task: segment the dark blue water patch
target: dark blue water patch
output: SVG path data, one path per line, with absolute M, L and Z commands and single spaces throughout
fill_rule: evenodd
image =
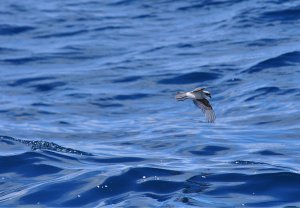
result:
M 97 99 L 97 103 L 99 100 L 100 102 L 107 101 L 113 101 L 114 100 L 113 97 L 109 97 L 104 94 L 102 95 L 101 96 L 101 97 Z
M 43 39 L 52 38 L 69 37 L 77 35 L 80 35 L 88 32 L 88 30 L 76 30 L 78 31 L 67 32 L 57 33 L 45 35 L 36 36 L 33 38 L 39 38 Z
M 92 94 L 88 93 L 78 93 L 80 92 L 76 93 L 66 94 L 66 96 L 68 96 L 72 98 L 79 98 L 79 99 L 83 98 L 87 98 L 92 96 Z
M 0 172 L 3 173 L 11 172 L 15 172 L 23 176 L 29 177 L 33 177 L 37 176 L 42 175 L 52 174 L 60 172 L 62 169 L 57 167 L 45 164 L 38 164 L 43 161 L 42 155 L 38 153 L 32 152 L 26 152 L 21 154 L 15 155 L 5 156 L 1 156 L 0 164 L 2 168 L 1 168 Z
M 279 93 L 283 91 L 280 88 L 271 86 L 269 87 L 265 87 L 259 88 L 254 91 L 255 94 L 252 96 L 244 100 L 247 102 L 260 98 L 262 96 L 264 97 L 268 95 L 274 95 L 274 94 L 276 95 L 281 94 Z
M 16 52 L 17 52 L 21 50 L 10 48 L 0 47 L 0 53 L 7 54 L 5 53 Z
M 83 51 L 69 51 L 67 52 L 61 52 L 51 53 L 51 57 L 54 58 L 60 59 L 61 58 L 68 59 L 72 59 L 70 60 L 78 58 L 79 59 L 83 59 L 88 58 L 82 55 L 83 53 Z
M 192 72 L 190 73 L 189 73 L 173 77 L 174 78 L 168 78 L 159 80 L 158 83 L 161 84 L 188 84 L 197 83 L 214 80 L 219 78 L 220 76 L 220 74 L 207 72 Z M 168 75 L 171 76 L 173 75 Z
M 101 58 L 106 57 L 104 56 L 109 56 L 109 54 L 96 55 L 90 56 L 92 55 L 80 55 L 83 53 L 75 52 L 66 52 L 62 53 L 43 54 L 39 54 L 32 57 L 12 58 L 4 59 L 0 61 L 6 64 L 16 65 L 31 64 L 48 64 L 55 63 L 62 60 L 75 60 L 75 61 L 92 59 Z
M 192 48 L 195 46 L 193 44 L 185 43 L 180 43 L 175 45 L 177 46 L 175 47 L 180 48 L 184 48 L 182 49 L 187 48 Z
M 166 46 L 158 46 L 156 47 L 152 47 L 151 49 L 147 49 L 147 50 L 140 52 L 143 54 L 155 52 L 159 51 L 166 48 Z
M 150 96 L 149 94 L 141 93 L 134 93 L 136 94 L 122 95 L 118 95 L 113 98 L 115 100 L 131 100 L 142 99 Z
M 90 161 L 97 163 L 124 163 L 141 162 L 146 160 L 144 158 L 132 157 L 120 157 L 106 158 L 102 158 L 90 157 L 85 160 Z
M 55 115 L 56 113 L 49 111 L 42 110 L 38 110 L 37 113 L 45 115 Z
M 40 77 L 31 77 L 19 79 L 15 81 L 9 83 L 8 85 L 11 86 L 19 86 L 27 84 L 34 82 L 37 82 L 47 80 L 55 79 L 54 77 L 44 76 Z
M 286 199 L 280 200 L 282 199 L 270 201 L 259 202 L 253 203 L 245 203 L 244 206 L 253 207 L 278 207 L 278 205 L 283 205 L 280 207 L 289 208 L 299 208 L 298 203 L 297 197 L 295 193 L 294 196 L 290 196 L 295 198 L 288 202 L 288 204 L 292 204 L 295 203 L 295 205 L 283 206 L 287 203 Z
M 0 113 L 4 113 L 2 114 L 6 113 L 10 113 L 12 111 L 10 110 L 0 110 Z
M 30 87 L 35 89 L 38 92 L 42 92 L 51 91 L 59 87 L 64 86 L 68 83 L 64 82 L 56 81 L 58 82 L 53 82 L 42 84 L 31 85 Z
M 120 145 L 130 146 L 131 145 L 136 144 L 133 142 L 121 142 Z
M 300 7 L 296 7 L 294 8 L 285 9 L 281 10 L 277 10 L 263 13 L 261 16 L 261 18 L 265 18 L 270 21 L 270 20 L 275 21 L 292 21 L 299 20 L 300 18 Z
M 200 2 L 202 3 L 198 3 L 187 5 L 189 6 L 184 6 L 177 8 L 177 11 L 191 11 L 196 10 L 196 11 L 200 9 L 207 9 L 211 7 L 217 8 L 216 7 L 230 5 L 234 4 L 234 1 L 216 1 L 204 0 Z
M 117 108 L 125 106 L 119 103 L 106 103 L 108 102 L 104 103 L 94 102 L 90 102 L 91 105 L 93 105 L 97 106 L 101 108 Z
M 69 7 L 82 7 L 80 8 L 84 7 L 82 8 L 86 7 L 90 7 L 92 8 L 96 6 L 99 6 L 99 2 L 98 1 L 90 0 L 91 1 L 83 2 L 85 1 L 81 2 L 80 1 L 76 2 L 67 2 L 65 5 Z
M 182 56 L 180 57 L 188 56 L 186 57 L 195 56 L 201 56 L 202 53 L 196 52 L 180 52 L 175 54 L 178 56 Z
M 83 47 L 77 46 L 70 45 L 66 46 L 60 47 L 61 50 L 69 50 L 77 52 L 83 51 L 85 49 Z
M 97 32 L 101 31 L 105 31 L 120 30 L 127 29 L 131 29 L 131 27 L 129 26 L 107 26 L 103 27 L 99 27 L 92 30 Z
M 80 160 L 86 157 L 88 158 L 92 156 L 94 155 L 88 154 L 90 153 L 86 154 L 82 155 L 83 154 L 79 154 L 79 157 L 78 154 L 61 154 L 64 152 L 58 151 L 52 151 L 51 149 L 49 150 L 44 149 L 42 152 L 43 153 L 43 157 L 48 159 L 48 161 L 62 162 L 71 163 L 77 162 L 79 166 Z
M 10 145 L 14 145 L 15 143 L 15 142 L 8 140 L 4 140 L 1 136 L 1 143 L 4 143 Z
M 36 103 L 32 103 L 31 106 L 38 107 L 48 107 L 53 106 L 51 104 L 40 102 Z
M 15 112 L 11 111 L 11 113 L 13 113 L 16 117 L 20 118 L 25 117 L 30 118 L 34 116 L 34 114 L 32 113 L 27 112 L 23 112 L 19 113 L 20 112 Z
M 223 73 L 225 74 L 231 72 L 235 72 L 239 71 L 239 68 L 231 67 L 218 66 L 210 67 L 206 66 L 208 67 L 204 67 L 206 68 L 213 72 L 222 74 Z M 232 79 L 234 79 L 233 77 Z
M 87 17 L 79 17 L 75 19 L 75 21 L 80 22 L 92 21 L 96 21 L 103 20 L 101 18 L 93 17 L 89 17 L 85 16 Z M 70 25 L 69 27 L 74 27 L 74 25 Z
M 178 191 L 184 187 L 185 182 L 166 181 L 156 177 L 179 175 L 181 174 L 181 172 L 162 169 L 152 168 L 148 168 L 132 168 L 125 172 L 121 174 L 116 176 L 112 176 L 108 177 L 105 181 L 96 187 L 90 189 L 81 194 L 83 196 L 85 195 L 89 197 L 81 197 L 73 199 L 67 201 L 62 204 L 64 206 L 81 206 L 89 204 L 89 203 L 98 201 L 102 199 L 111 198 L 131 191 L 140 192 L 146 192 L 158 194 L 169 194 Z M 147 176 L 145 180 L 143 180 L 143 176 Z
M 263 191 L 264 188 L 272 191 L 272 187 L 276 187 L 281 188 L 286 190 L 287 186 L 281 186 L 281 184 L 290 185 L 295 190 L 299 190 L 300 178 L 299 174 L 290 172 L 279 172 L 275 173 L 269 173 L 255 174 L 251 175 L 234 173 L 217 174 L 213 174 L 205 178 L 207 182 L 210 182 L 246 182 L 246 184 L 243 184 L 232 186 L 232 191 L 239 189 L 239 193 L 248 193 L 254 189 L 256 193 L 267 194 L 267 192 Z M 218 193 L 224 191 L 228 193 L 225 188 L 218 188 Z M 293 183 L 299 184 L 296 186 L 292 186 Z M 257 186 L 258 183 L 261 186 Z
M 207 202 L 202 200 L 198 200 L 191 197 L 186 196 L 182 197 L 179 197 L 176 201 L 180 202 L 186 205 L 184 205 L 185 208 L 187 204 L 188 206 L 189 207 L 228 207 L 223 204 L 212 203 L 207 201 Z M 182 206 L 181 204 L 180 208 Z
M 246 45 L 249 46 L 253 46 L 257 47 L 268 46 L 273 46 L 279 44 L 280 42 L 286 40 L 284 39 L 276 39 L 268 38 L 264 38 L 262 39 L 256 40 L 251 42 Z
M 0 35 L 15 35 L 29 31 L 33 30 L 36 28 L 29 26 L 19 26 L 13 25 L 4 24 L 0 25 Z
M 169 142 L 165 142 L 159 141 L 161 142 L 150 142 L 146 145 L 143 145 L 143 146 L 148 148 L 151 149 L 160 149 L 162 150 L 166 148 L 170 148 L 170 147 L 174 146 L 174 143 Z
M 9 6 L 12 11 L 23 12 L 28 12 L 28 11 L 25 5 L 19 4 L 11 3 Z
M 26 152 L 19 154 L 15 155 L 1 156 L 1 160 L 0 161 L 1 167 L 3 167 L 3 170 L 2 168 L 0 169 L 1 173 L 3 173 L 7 171 L 7 169 L 18 167 L 16 167 L 16 164 L 21 165 L 28 165 L 41 162 L 42 161 L 41 154 L 36 152 Z M 11 145 L 10 143 L 9 145 Z
M 263 95 L 271 93 L 274 94 L 272 93 L 279 92 L 280 90 L 280 88 L 278 87 L 261 87 L 263 88 L 259 88 L 254 91 L 257 92 L 264 94 Z
M 183 189 L 183 193 L 187 194 L 196 193 L 203 193 L 205 191 L 210 188 L 211 184 L 210 184 L 205 181 L 201 181 L 204 180 L 202 179 L 207 177 L 207 175 L 205 174 L 201 174 L 201 178 L 202 180 L 197 180 L 197 179 L 199 176 L 194 176 L 191 178 L 187 180 L 186 187 Z
M 62 182 L 58 183 L 54 183 L 46 186 L 46 188 L 28 194 L 20 198 L 20 203 L 23 204 L 30 204 L 35 205 L 38 203 L 42 204 L 47 203 L 48 205 L 55 206 L 62 206 L 60 205 L 55 203 L 56 200 L 61 198 L 62 197 L 62 193 L 67 193 L 77 189 L 80 189 L 85 183 L 82 181 L 75 181 L 69 180 L 71 181 Z
M 205 146 L 202 150 L 196 151 L 194 150 L 189 152 L 195 155 L 203 156 L 214 155 L 218 154 L 220 152 L 227 150 L 229 150 L 229 148 L 220 146 Z
M 255 154 L 257 154 L 265 156 L 278 156 L 276 155 L 280 156 L 285 154 L 278 153 L 270 150 L 263 150 L 261 151 L 255 152 Z
M 157 15 L 151 14 L 143 14 L 141 15 L 137 15 L 130 18 L 132 19 L 152 19 L 157 17 Z
M 0 14 L 3 15 L 11 15 L 13 13 L 6 11 L 0 11 Z
M 116 6 L 127 5 L 133 4 L 139 2 L 136 0 L 121 0 L 119 1 L 111 2 L 106 5 L 112 6 Z
M 147 193 L 142 196 L 149 197 L 158 201 L 161 202 L 165 201 L 171 198 L 172 198 L 172 194 L 157 194 L 151 193 Z
M 289 66 L 294 65 L 300 63 L 300 52 L 298 51 L 293 51 L 295 52 L 291 52 L 283 54 L 279 56 L 262 61 L 255 65 L 244 71 L 243 72 L 251 73 L 255 73 L 260 72 L 266 69 L 272 68 L 276 68 L 285 66 Z
M 281 119 L 273 119 L 275 120 L 263 121 L 256 122 L 252 125 L 256 125 L 259 126 L 269 124 L 279 123 L 283 120 Z
M 58 124 L 63 125 L 71 125 L 71 123 L 64 121 L 59 121 Z
M 300 91 L 300 89 L 296 88 L 290 88 L 288 89 L 284 89 L 283 91 L 283 89 L 277 94 L 282 95 L 288 95 L 289 94 L 290 95 L 295 94 Z
M 173 50 L 180 51 L 176 53 L 177 56 L 184 55 L 189 55 L 187 54 L 194 55 L 198 55 L 202 53 L 198 52 L 184 52 L 189 50 L 187 49 L 192 49 L 197 47 L 197 46 L 201 47 L 201 43 L 194 44 L 190 43 L 177 43 L 179 44 L 174 44 L 164 45 L 156 46 L 146 50 L 142 51 L 141 54 L 153 53 L 154 54 L 158 53 L 160 51 L 166 51 Z M 178 49 L 180 50 L 175 50 Z
M 43 164 L 31 164 L 30 166 L 23 164 L 17 168 L 14 168 L 13 172 L 17 172 L 21 175 L 27 177 L 38 177 L 38 176 L 54 174 L 59 172 L 63 170 L 62 169 L 51 165 Z
M 122 82 L 126 83 L 129 82 L 133 82 L 141 79 L 143 77 L 139 76 L 131 76 L 123 78 L 122 78 L 112 81 L 115 83 L 124 83 Z
M 43 57 L 33 56 L 35 57 L 30 57 L 14 58 L 4 59 L 0 61 L 8 64 L 16 65 L 20 65 L 32 63 L 38 63 L 44 61 L 48 59 L 47 57 Z
M 184 182 L 168 181 L 167 181 L 159 179 L 155 180 L 149 180 L 143 183 L 141 183 L 141 187 L 139 189 L 140 191 L 147 192 L 152 192 L 162 194 L 166 194 L 175 192 L 184 188 L 185 184 Z
M 204 193 L 208 195 L 219 196 L 228 196 L 231 194 L 242 194 L 252 196 L 269 196 L 273 198 L 270 198 L 266 201 L 256 203 L 246 204 L 250 206 L 273 205 L 277 205 L 284 204 L 287 202 L 300 202 L 299 195 L 300 176 L 296 173 L 286 172 L 278 172 L 274 173 L 269 173 L 255 174 L 251 175 L 234 173 L 217 174 L 211 175 L 205 178 L 199 177 L 192 179 L 198 183 L 204 181 L 211 185 L 210 190 Z M 242 201 L 247 201 L 246 199 Z

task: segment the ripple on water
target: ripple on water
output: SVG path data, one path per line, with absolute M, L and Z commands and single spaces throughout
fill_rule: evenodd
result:
M 34 30 L 36 28 L 29 26 L 19 26 L 8 24 L 1 24 L 0 27 L 0 35 L 5 35 L 7 36 L 12 35 L 16 35 L 22 33 L 24 33 L 28 31 Z
M 160 84 L 177 84 L 175 85 L 182 84 L 186 84 L 197 83 L 214 80 L 219 78 L 220 76 L 220 74 L 208 72 L 190 72 L 192 73 L 187 73 L 182 75 L 176 76 L 175 76 L 172 78 L 168 78 L 162 79 L 157 82 Z M 170 74 L 169 76 L 171 76 Z
M 255 73 L 260 72 L 266 69 L 282 67 L 287 66 L 298 65 L 300 62 L 300 52 L 298 51 L 292 51 L 294 52 L 285 53 L 276 57 L 265 60 L 260 62 L 246 70 L 243 72 L 251 73 Z

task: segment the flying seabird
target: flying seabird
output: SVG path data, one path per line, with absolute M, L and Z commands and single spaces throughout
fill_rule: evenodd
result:
M 192 99 L 195 105 L 200 108 L 205 115 L 206 118 L 209 123 L 213 123 L 215 121 L 216 117 L 213 109 L 211 105 L 208 100 L 208 98 L 211 98 L 211 96 L 210 92 L 206 91 L 205 88 L 197 88 L 192 91 L 188 92 L 177 92 L 176 96 L 175 97 L 178 101 L 182 101 L 186 99 Z

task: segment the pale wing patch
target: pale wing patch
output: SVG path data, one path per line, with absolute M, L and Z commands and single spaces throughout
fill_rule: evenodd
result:
M 197 100 L 193 100 L 194 104 L 201 109 L 203 113 L 204 113 L 206 118 L 208 122 L 213 123 L 215 121 L 216 117 L 213 109 L 208 100 L 204 99 L 199 99 Z

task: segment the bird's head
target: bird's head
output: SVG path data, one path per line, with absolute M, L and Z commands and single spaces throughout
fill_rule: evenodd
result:
M 211 98 L 211 95 L 209 91 L 203 90 L 203 92 L 207 97 Z
M 195 89 L 191 92 L 196 93 L 201 93 L 203 96 L 203 93 L 205 97 L 207 97 L 211 98 L 211 96 L 210 92 L 205 90 L 205 88 L 197 88 Z
M 203 92 L 205 88 L 197 88 L 192 91 L 193 92 L 197 92 L 195 93 L 199 92 Z

